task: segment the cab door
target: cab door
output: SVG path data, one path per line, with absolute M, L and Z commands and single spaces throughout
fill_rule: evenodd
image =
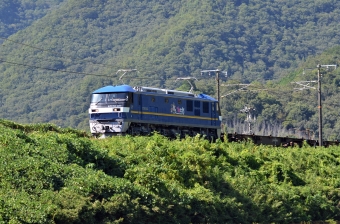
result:
M 211 104 L 211 124 L 212 126 L 216 126 L 216 121 L 217 123 L 216 119 L 217 115 L 216 104 L 217 103 L 213 102 Z
M 133 97 L 135 97 L 133 105 L 136 105 L 130 110 L 132 110 L 134 115 L 134 119 L 140 120 L 141 118 L 142 120 L 142 95 L 140 94 L 135 94 L 135 96 Z

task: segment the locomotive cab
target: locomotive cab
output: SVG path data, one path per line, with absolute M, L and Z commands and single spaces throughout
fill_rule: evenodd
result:
M 129 107 L 131 103 L 130 97 L 131 99 L 132 95 L 128 93 L 94 93 L 93 95 L 92 93 L 91 104 L 91 105 L 94 104 L 94 106 L 101 107 Z
M 129 122 L 126 122 L 127 114 L 130 113 L 130 107 L 133 102 L 133 94 L 134 90 L 129 86 L 108 86 L 97 90 L 92 93 L 91 101 L 89 110 L 90 120 L 90 129 L 92 134 L 96 136 L 101 134 L 108 135 L 113 135 L 125 133 L 129 126 Z

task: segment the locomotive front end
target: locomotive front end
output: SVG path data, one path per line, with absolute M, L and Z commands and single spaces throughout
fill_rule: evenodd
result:
M 101 135 L 103 136 L 122 135 L 128 130 L 130 123 L 126 120 L 130 112 L 130 108 L 134 90 L 129 86 L 122 86 L 108 86 L 97 90 L 92 93 L 91 101 L 89 111 L 90 121 L 89 119 L 90 129 L 92 135 L 97 136 Z

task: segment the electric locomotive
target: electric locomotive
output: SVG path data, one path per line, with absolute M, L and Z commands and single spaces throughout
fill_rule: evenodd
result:
M 92 135 L 97 137 L 102 136 L 102 137 L 118 135 L 147 135 L 153 132 L 157 132 L 168 137 L 174 137 L 178 136 L 183 137 L 187 135 L 192 136 L 200 134 L 210 139 L 216 139 L 221 137 L 221 117 L 217 100 L 205 94 L 200 94 L 196 95 L 189 92 L 164 89 L 147 87 L 132 87 L 128 85 L 119 85 L 117 86 L 108 86 L 95 90 L 92 95 L 89 111 L 90 118 L 89 122 Z

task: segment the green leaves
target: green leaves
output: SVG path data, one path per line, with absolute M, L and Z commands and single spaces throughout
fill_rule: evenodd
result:
M 217 223 L 242 223 L 257 222 L 261 223 L 280 222 L 294 222 L 339 219 L 339 208 L 340 192 L 339 147 L 329 147 L 322 150 L 305 145 L 301 148 L 282 148 L 267 146 L 258 146 L 251 143 L 231 143 L 218 141 L 213 144 L 199 136 L 171 141 L 156 133 L 149 137 L 137 137 L 125 136 L 103 139 L 92 139 L 75 130 L 58 128 L 50 124 L 23 125 L 1 120 L 0 125 L 0 221 L 18 223 L 102 223 L 106 222 L 157 223 L 161 222 L 180 223 L 200 222 Z

